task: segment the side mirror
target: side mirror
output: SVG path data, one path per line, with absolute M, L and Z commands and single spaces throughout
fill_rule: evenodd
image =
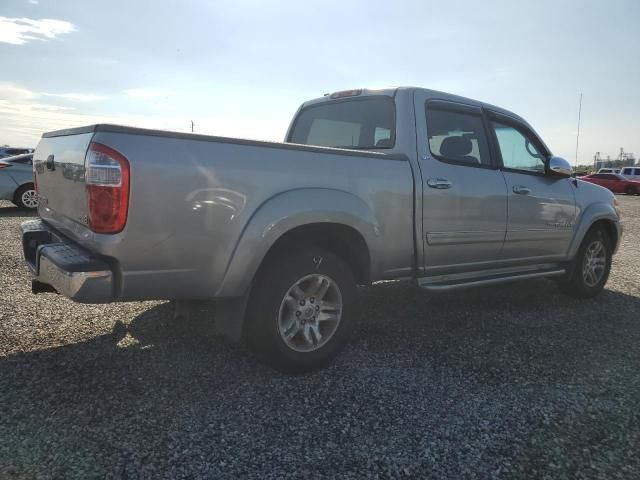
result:
M 560 177 L 566 178 L 571 176 L 572 172 L 572 167 L 568 161 L 560 157 L 553 156 L 549 159 L 547 169 L 548 174 Z

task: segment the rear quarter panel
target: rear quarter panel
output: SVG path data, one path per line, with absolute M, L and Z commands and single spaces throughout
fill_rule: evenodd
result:
M 7 173 L 11 176 L 17 185 L 20 186 L 27 184 L 33 183 L 33 173 L 32 166 L 28 164 L 15 164 L 9 168 Z
M 0 199 L 13 200 L 14 194 L 18 186 L 14 179 L 8 172 L 11 167 L 7 167 L 0 170 Z

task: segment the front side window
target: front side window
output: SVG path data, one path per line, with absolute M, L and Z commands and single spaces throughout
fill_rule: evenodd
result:
M 395 140 L 395 108 L 393 100 L 389 97 L 370 97 L 344 101 L 330 102 L 313 105 L 302 110 L 296 119 L 288 141 L 293 143 L 341 148 L 364 149 L 387 149 L 393 147 Z
M 514 127 L 493 121 L 493 127 L 495 131 L 504 167 L 509 169 L 520 170 L 528 172 L 540 173 L 544 173 L 545 169 L 545 161 L 544 156 L 540 150 L 535 146 L 529 138 Z
M 435 158 L 442 160 L 471 165 L 477 165 L 491 166 L 488 144 L 483 125 L 482 117 L 478 114 L 427 107 L 426 113 L 428 141 L 430 151 Z

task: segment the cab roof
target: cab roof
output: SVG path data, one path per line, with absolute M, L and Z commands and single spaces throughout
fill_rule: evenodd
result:
M 394 97 L 399 91 L 407 91 L 413 93 L 418 92 L 422 92 L 435 99 L 463 103 L 489 109 L 496 112 L 512 117 L 528 125 L 528 123 L 520 116 L 506 109 L 490 104 L 469 98 L 444 92 L 420 87 L 410 86 L 400 86 L 398 87 L 388 87 L 372 89 L 363 88 L 339 91 L 328 93 L 323 96 L 304 102 L 301 108 L 316 104 L 331 101 L 341 100 L 351 97 L 378 96 L 385 96 Z M 346 92 L 356 92 L 358 94 L 342 96 L 337 95 Z

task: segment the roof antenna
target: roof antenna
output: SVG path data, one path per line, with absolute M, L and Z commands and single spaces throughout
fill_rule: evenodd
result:
M 578 164 L 578 158 L 579 140 L 580 128 L 581 114 L 581 110 L 583 94 L 581 93 L 580 92 L 579 102 L 578 123 L 577 127 L 576 144 L 575 163 L 575 167 L 573 168 L 577 168 Z

